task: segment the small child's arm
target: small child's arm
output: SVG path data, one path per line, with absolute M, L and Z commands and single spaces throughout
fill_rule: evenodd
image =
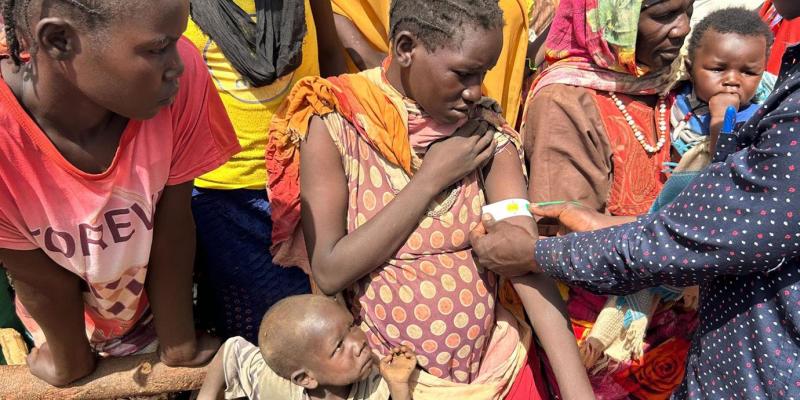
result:
M 546 351 L 564 399 L 593 399 L 594 395 L 581 359 L 575 338 L 566 311 L 566 307 L 553 280 L 546 276 L 528 273 L 511 279 L 514 288 L 522 300 L 525 310 L 532 322 L 534 331 Z M 512 146 L 508 146 L 496 155 L 489 166 L 486 176 L 485 188 L 488 202 L 492 203 L 511 198 L 527 198 L 527 190 L 518 155 L 511 151 Z M 506 219 L 502 221 L 522 228 L 535 237 L 539 235 L 533 218 L 523 216 Z M 499 229 L 504 224 L 497 224 Z
M 224 400 L 225 383 L 224 370 L 223 366 L 224 348 L 221 348 L 217 353 L 208 366 L 206 376 L 197 398 L 199 400 Z
M 738 110 L 741 105 L 739 96 L 731 93 L 719 93 L 709 99 L 709 112 L 711 116 L 710 123 L 710 141 L 709 148 L 712 154 L 714 154 L 724 120 L 726 109 L 731 106 Z
M 555 375 L 563 399 L 594 399 L 593 391 L 580 355 L 567 313 L 566 308 L 554 281 L 546 275 L 540 274 L 529 274 L 524 276 L 511 279 L 514 288 L 521 299 L 526 312 L 532 323 L 534 331 L 543 347 Z
M 416 354 L 406 346 L 400 346 L 392 349 L 390 353 L 380 361 L 379 369 L 382 376 L 387 383 L 392 400 L 412 400 L 410 384 L 410 378 L 417 365 Z

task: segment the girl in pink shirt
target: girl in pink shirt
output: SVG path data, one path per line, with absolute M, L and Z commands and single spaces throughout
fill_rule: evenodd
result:
M 197 50 L 181 37 L 188 19 L 188 0 L 164 0 L 155 8 L 149 2 L 114 0 L 91 2 L 84 0 L 6 0 L 2 3 L 10 55 L 0 61 L 0 258 L 15 283 L 18 312 L 33 335 L 37 346 L 27 358 L 31 373 L 54 385 L 64 385 L 93 372 L 96 355 L 124 355 L 150 349 L 158 338 L 161 360 L 172 366 L 200 365 L 212 356 L 219 342 L 195 331 L 192 316 L 192 273 L 195 238 L 190 202 L 193 179 L 225 162 L 239 147 L 227 116 Z M 22 64 L 19 53 L 30 52 L 30 60 Z

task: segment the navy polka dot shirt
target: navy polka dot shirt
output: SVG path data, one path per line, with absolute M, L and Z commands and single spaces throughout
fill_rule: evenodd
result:
M 564 282 L 603 293 L 626 294 L 661 284 L 680 286 L 701 285 L 700 328 L 690 351 L 684 384 L 672 397 L 679 399 L 800 399 L 800 63 L 799 45 L 787 50 L 775 92 L 757 113 L 728 143 L 727 153 L 721 147 L 722 161 L 712 164 L 660 213 L 642 218 L 637 222 L 597 231 L 542 240 L 537 244 L 536 259 L 545 272 Z

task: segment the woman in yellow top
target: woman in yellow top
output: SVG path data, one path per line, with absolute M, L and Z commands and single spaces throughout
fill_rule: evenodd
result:
M 499 0 L 499 5 L 504 14 L 503 43 L 502 51 L 495 67 L 488 72 L 484 80 L 484 95 L 495 99 L 503 109 L 503 116 L 511 127 L 516 126 L 520 109 L 522 89 L 528 55 L 528 31 L 529 25 L 528 12 L 532 4 L 532 0 Z M 332 0 L 336 29 L 349 57 L 348 66 L 351 72 L 355 72 L 380 66 L 389 49 L 388 30 L 390 0 Z
M 221 337 L 242 336 L 255 343 L 261 317 L 272 304 L 286 296 L 310 291 L 308 276 L 300 268 L 283 268 L 273 264 L 269 251 L 271 226 L 270 205 L 264 193 L 267 177 L 264 158 L 268 126 L 275 112 L 295 82 L 306 76 L 335 75 L 344 72 L 344 62 L 335 32 L 329 0 L 286 0 L 281 10 L 272 10 L 268 0 L 191 0 L 191 18 L 185 34 L 201 52 L 235 129 L 242 150 L 221 167 L 196 179 L 193 208 L 197 229 L 201 313 Z

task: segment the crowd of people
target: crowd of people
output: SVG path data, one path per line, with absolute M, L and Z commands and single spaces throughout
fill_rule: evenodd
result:
M 0 262 L 10 281 L 0 308 L 14 310 L 33 346 L 26 362 L 33 376 L 59 387 L 93 374 L 99 359 L 156 352 L 165 365 L 208 368 L 199 399 L 499 399 L 800 399 L 800 218 L 798 185 L 800 108 L 800 3 L 790 0 L 163 0 L 3 0 L 0 47 Z

